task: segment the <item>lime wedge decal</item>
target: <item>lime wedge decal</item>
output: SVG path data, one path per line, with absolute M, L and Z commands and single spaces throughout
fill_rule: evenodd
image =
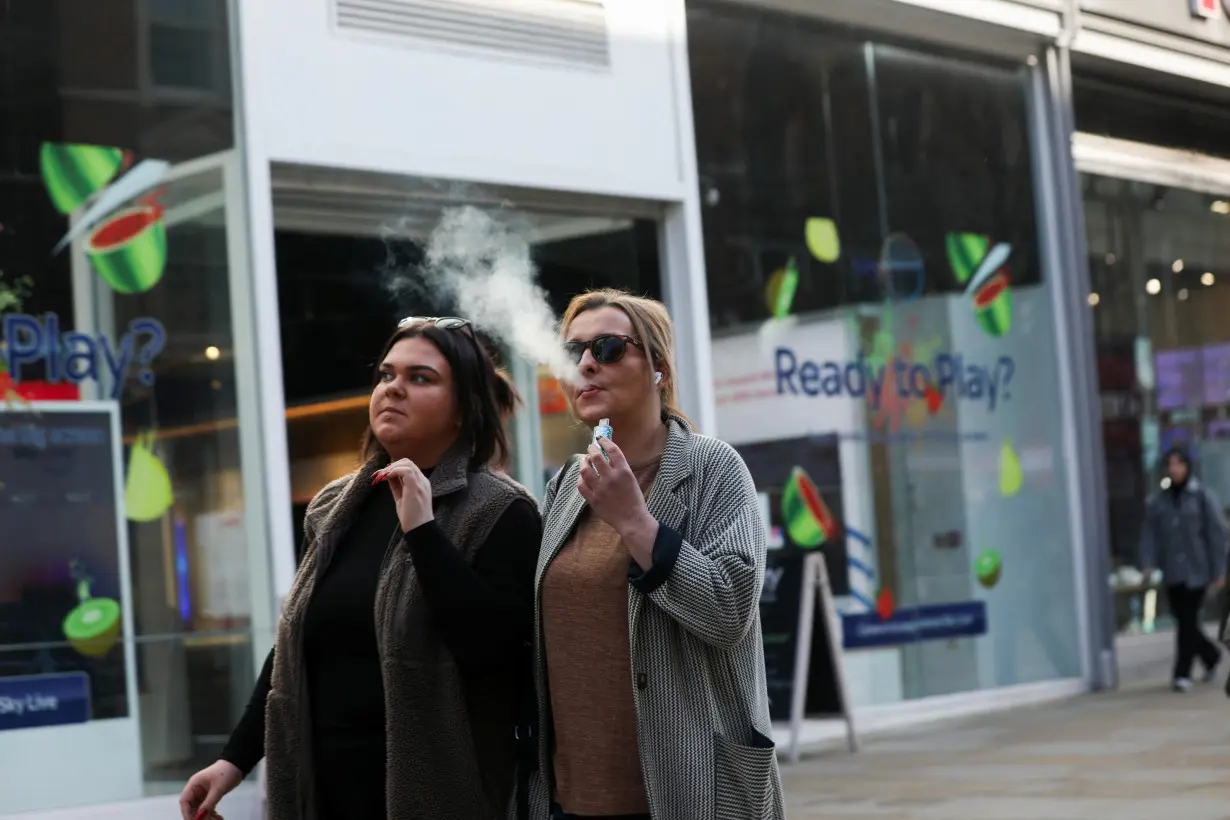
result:
M 1005 440 L 1001 447 L 999 477 L 1000 494 L 1005 497 L 1015 496 L 1021 489 L 1023 485 L 1023 472 L 1017 454 L 1013 448 L 1010 440 Z
M 808 218 L 805 224 L 805 241 L 810 252 L 817 260 L 827 263 L 835 262 L 840 256 L 840 239 L 836 225 L 831 219 L 819 217 Z
M 1002 558 L 998 551 L 991 549 L 987 549 L 980 552 L 975 561 L 974 568 L 975 577 L 982 586 L 988 589 L 993 588 L 999 582 L 1002 572 Z
M 159 520 L 172 505 L 174 498 L 170 477 L 166 468 L 153 451 L 153 433 L 138 436 L 131 449 L 125 489 L 125 500 L 127 519 L 136 522 L 149 522 Z
M 108 184 L 116 175 L 124 163 L 125 155 L 123 150 L 115 147 L 79 144 L 44 142 L 40 150 L 40 168 L 45 187 L 53 204 L 59 212 L 66 215 L 71 213 L 83 204 L 87 198 Z
M 119 603 L 109 598 L 89 598 L 70 611 L 63 621 L 62 629 L 65 636 L 76 651 L 85 656 L 95 658 L 105 656 L 116 644 L 120 633 L 121 613 Z

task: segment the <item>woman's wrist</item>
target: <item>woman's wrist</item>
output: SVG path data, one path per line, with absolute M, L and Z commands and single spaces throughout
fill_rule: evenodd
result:
M 629 554 L 642 570 L 648 570 L 653 564 L 652 554 L 659 528 L 659 522 L 645 509 L 642 513 L 616 529 Z

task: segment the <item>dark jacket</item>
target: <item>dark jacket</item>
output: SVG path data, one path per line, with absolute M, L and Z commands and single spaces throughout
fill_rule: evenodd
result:
M 1159 492 L 1149 501 L 1142 529 L 1139 561 L 1144 569 L 1156 568 L 1162 571 L 1164 583 L 1170 585 L 1182 584 L 1193 588 L 1205 586 L 1225 575 L 1227 563 L 1227 529 L 1222 519 L 1219 503 L 1197 478 L 1192 475 L 1178 492 L 1168 489 Z
M 653 549 L 653 566 L 645 572 L 629 564 L 628 617 L 632 670 L 628 684 L 634 695 L 642 771 L 653 820 L 782 820 L 785 805 L 770 720 L 759 604 L 766 564 L 766 531 L 753 481 L 740 455 L 727 443 L 695 433 L 684 419 L 671 416 L 666 447 L 646 505 L 661 527 Z M 574 529 L 587 504 L 577 490 L 579 463 L 571 462 L 549 483 L 544 504 L 544 540 L 539 556 L 536 599 L 549 566 Z M 551 716 L 540 607 L 536 605 L 537 652 L 535 662 L 540 718 L 540 764 L 532 794 L 537 817 L 545 817 L 552 767 L 550 758 Z
M 505 676 L 464 676 L 438 632 L 429 625 L 429 612 L 400 532 L 392 536 L 377 589 L 375 607 L 377 638 L 384 678 L 387 747 L 386 800 L 388 820 L 491 820 L 507 816 L 514 786 L 515 752 L 513 736 L 515 689 Z M 267 702 L 265 749 L 269 820 L 313 820 L 314 810 L 311 737 L 302 645 L 302 623 L 307 604 L 339 541 L 371 487 L 372 476 L 384 463 L 373 459 L 357 471 L 326 486 L 310 504 L 304 520 L 304 558 L 287 598 L 277 634 L 271 690 Z M 450 452 L 431 475 L 435 519 L 457 549 L 471 560 L 494 526 L 515 499 L 534 499 L 512 479 L 486 471 L 468 472 L 465 452 Z

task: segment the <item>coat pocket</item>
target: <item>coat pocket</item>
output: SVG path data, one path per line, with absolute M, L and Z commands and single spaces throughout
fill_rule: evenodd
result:
M 715 820 L 748 820 L 752 818 L 769 820 L 783 816 L 780 778 L 776 757 L 775 745 L 771 739 L 755 732 L 752 746 L 736 744 L 721 736 L 715 736 L 714 758 L 715 794 Z

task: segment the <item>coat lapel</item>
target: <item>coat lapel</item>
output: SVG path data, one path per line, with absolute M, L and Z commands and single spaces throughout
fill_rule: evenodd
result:
M 661 524 L 678 532 L 686 538 L 685 526 L 687 517 L 687 506 L 679 496 L 679 488 L 692 474 L 690 459 L 692 429 L 684 419 L 672 416 L 669 425 L 668 437 L 658 474 L 652 485 L 647 503 L 650 514 Z M 629 584 L 628 591 L 629 635 L 635 644 L 636 627 L 647 596 Z
M 588 505 L 576 487 L 579 466 L 579 462 L 561 476 L 554 503 L 546 518 L 543 543 L 540 553 L 536 585 L 539 590 L 547 568 L 574 530 L 579 518 Z

